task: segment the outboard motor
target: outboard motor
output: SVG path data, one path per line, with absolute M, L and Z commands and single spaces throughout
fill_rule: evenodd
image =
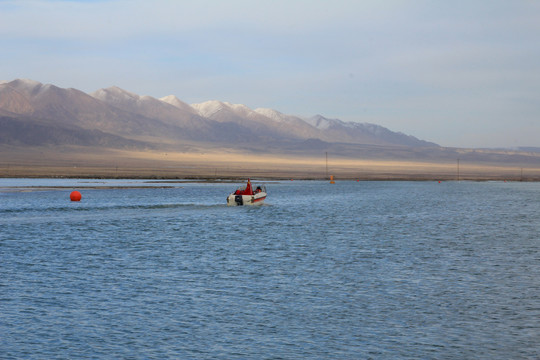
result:
M 243 204 L 243 199 L 242 195 L 235 195 L 235 201 L 237 205 L 242 206 Z

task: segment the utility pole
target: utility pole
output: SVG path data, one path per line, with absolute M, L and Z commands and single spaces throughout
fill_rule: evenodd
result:
M 327 179 L 329 175 L 328 174 L 328 152 L 325 152 L 326 158 L 326 177 Z
M 459 183 L 460 179 L 460 160 L 458 157 L 457 162 L 457 180 Z

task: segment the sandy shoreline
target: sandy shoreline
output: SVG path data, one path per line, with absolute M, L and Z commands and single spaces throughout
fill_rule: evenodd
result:
M 216 167 L 212 170 L 194 167 L 180 170 L 138 167 L 113 168 L 103 167 L 90 167 L 34 166 L 30 167 L 18 166 L 0 173 L 0 178 L 62 178 L 85 179 L 135 179 L 182 180 L 182 182 L 221 182 L 242 181 L 248 178 L 270 180 L 328 180 L 326 174 L 310 169 L 273 168 L 263 169 L 224 168 Z M 348 168 L 344 166 L 331 172 L 336 181 L 344 180 L 379 181 L 387 180 L 400 181 L 431 181 L 435 180 L 446 181 L 468 180 L 477 181 L 497 180 L 502 181 L 540 181 L 540 171 L 536 169 L 523 169 L 523 176 L 519 168 L 492 167 L 488 166 L 461 168 L 459 178 L 456 171 L 450 167 L 431 167 L 425 164 L 413 165 L 391 165 L 383 163 L 364 168 L 360 171 L 353 167 Z
M 491 163 L 469 163 L 461 161 L 458 168 L 457 162 L 432 162 L 335 158 L 331 158 L 327 165 L 323 157 L 302 157 L 264 154 L 260 155 L 218 151 L 201 153 L 132 152 L 119 150 L 99 152 L 86 152 L 69 149 L 52 153 L 44 150 L 2 152 L 0 162 L 0 178 L 57 178 L 126 179 L 185 179 L 193 181 L 228 181 L 252 178 L 271 180 L 285 180 L 296 179 L 323 180 L 332 175 L 338 180 L 476 180 L 540 181 L 540 167 L 535 164 Z

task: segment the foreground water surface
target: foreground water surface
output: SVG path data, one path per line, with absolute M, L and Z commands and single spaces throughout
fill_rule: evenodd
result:
M 5 359 L 341 359 L 532 359 L 540 356 L 540 184 L 492 182 L 336 182 L 297 181 L 267 182 L 268 199 L 261 207 L 226 207 L 225 197 L 240 184 L 95 180 L 0 179 L 0 358 Z M 82 202 L 68 201 L 71 190 L 82 191 Z

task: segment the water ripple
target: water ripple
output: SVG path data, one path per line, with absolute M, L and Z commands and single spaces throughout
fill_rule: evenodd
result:
M 540 286 L 540 190 L 536 184 L 363 182 L 336 183 L 296 182 L 269 185 L 268 207 L 225 207 L 226 185 L 186 184 L 178 189 L 107 189 L 84 194 L 82 203 L 72 203 L 55 192 L 36 194 L 14 193 L 3 195 L 0 207 L 0 358 L 11 359 L 73 358 L 224 359 L 299 358 L 333 359 L 370 358 L 503 359 L 538 358 L 539 348 Z

